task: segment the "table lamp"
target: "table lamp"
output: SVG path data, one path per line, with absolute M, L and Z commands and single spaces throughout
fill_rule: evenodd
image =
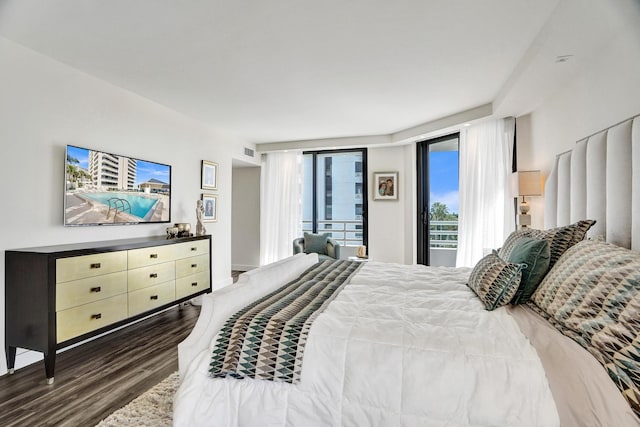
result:
M 533 170 L 531 171 L 518 171 L 512 174 L 512 192 L 519 197 L 522 197 L 519 207 L 518 224 L 524 228 L 531 225 L 531 217 L 528 213 L 530 208 L 525 198 L 527 196 L 542 196 L 541 175 L 539 170 Z

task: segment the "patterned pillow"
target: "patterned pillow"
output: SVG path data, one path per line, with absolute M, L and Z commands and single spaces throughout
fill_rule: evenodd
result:
M 467 284 L 476 294 L 485 305 L 486 310 L 491 311 L 497 308 L 505 305 L 511 300 L 518 289 L 521 279 L 523 264 L 514 264 L 502 260 L 495 250 L 483 258 L 478 262 L 472 271 Z
M 510 234 L 505 241 L 502 246 L 498 251 L 499 256 L 504 259 L 509 259 L 514 248 L 519 240 L 524 237 L 530 237 L 530 232 L 533 230 L 529 228 L 523 228 L 515 231 Z
M 544 230 L 526 228 L 515 231 L 506 239 L 504 244 L 500 250 L 499 255 L 504 259 L 509 259 L 517 240 L 522 237 L 530 237 L 538 239 L 544 239 L 549 242 L 550 250 L 550 258 L 549 269 L 553 266 L 564 252 L 572 246 L 583 240 L 587 232 L 596 222 L 595 220 L 582 220 L 570 225 Z
M 517 264 L 526 264 L 522 271 L 522 277 L 520 285 L 511 303 L 514 304 L 522 304 L 529 300 L 531 296 L 547 273 L 549 267 L 550 257 L 549 243 L 543 239 L 536 239 L 529 237 L 521 237 L 517 241 L 507 261 Z
M 560 259 L 543 280 L 532 298 L 532 307 L 546 318 L 565 335 L 573 339 L 590 352 L 605 368 L 636 414 L 640 416 L 640 253 L 598 241 L 583 241 L 570 248 Z
M 319 234 L 315 234 L 304 232 L 304 253 L 316 253 L 320 255 L 327 255 L 327 250 L 326 248 L 329 237 L 328 233 Z

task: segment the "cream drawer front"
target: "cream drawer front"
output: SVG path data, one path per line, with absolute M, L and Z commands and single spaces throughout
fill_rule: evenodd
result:
M 59 343 L 124 319 L 127 317 L 127 294 L 122 294 L 113 297 L 61 311 L 56 314 L 57 318 L 57 342 Z
M 127 270 L 127 251 L 113 252 L 57 259 L 56 262 L 56 283 L 71 281 L 89 277 L 93 277 L 114 272 Z
M 77 306 L 104 299 L 127 292 L 127 271 L 121 271 L 115 273 L 67 282 L 59 283 L 56 286 L 56 311 L 62 311 Z
M 207 271 L 193 275 L 180 278 L 176 280 L 176 299 L 183 298 L 195 293 L 209 288 L 209 272 Z
M 171 281 L 143 289 L 129 292 L 128 301 L 128 313 L 130 317 L 150 310 L 157 307 L 170 303 L 175 300 L 175 281 Z
M 172 261 L 151 266 L 138 268 L 128 271 L 128 290 L 132 291 L 174 280 L 175 276 L 175 262 Z
M 131 269 L 173 261 L 175 258 L 175 254 L 174 245 L 165 245 L 153 247 L 130 250 L 128 252 L 128 268 Z
M 209 253 L 209 242 L 208 238 L 203 240 L 198 240 L 189 242 L 181 243 L 175 245 L 176 249 L 176 259 L 191 257 Z
M 209 254 L 205 254 L 195 257 L 187 258 L 178 260 L 175 262 L 176 268 L 176 278 L 184 277 L 185 276 L 194 274 L 209 270 Z

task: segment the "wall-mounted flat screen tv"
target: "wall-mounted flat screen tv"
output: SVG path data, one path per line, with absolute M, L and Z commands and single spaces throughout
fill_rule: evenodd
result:
M 68 145 L 66 149 L 65 172 L 64 226 L 110 225 L 117 224 L 165 223 L 171 221 L 171 166 L 91 149 Z

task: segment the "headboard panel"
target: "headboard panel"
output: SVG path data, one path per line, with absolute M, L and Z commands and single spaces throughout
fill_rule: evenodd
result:
M 587 147 L 587 164 L 586 168 L 590 171 L 588 175 L 587 185 L 586 186 L 589 190 L 587 201 L 587 216 L 598 221 L 590 231 L 590 236 L 605 236 L 606 232 L 606 132 L 601 132 L 588 139 L 592 142 L 587 144 L 587 140 L 583 140 Z
M 547 179 L 545 187 L 545 228 L 551 228 L 570 224 L 582 219 L 594 219 L 598 221 L 587 234 L 592 237 L 604 236 L 607 241 L 623 247 L 640 250 L 640 114 L 579 141 L 573 149 L 557 155 L 554 167 Z

